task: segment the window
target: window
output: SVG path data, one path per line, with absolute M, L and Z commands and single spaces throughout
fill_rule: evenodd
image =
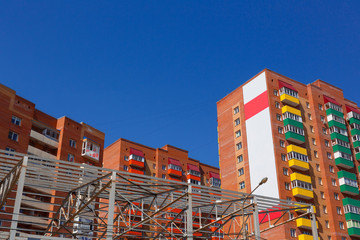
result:
M 239 169 L 238 170 L 238 176 L 240 176 L 244 174 L 244 170 L 245 169 L 241 168 Z
M 314 127 L 312 126 L 310 126 L 310 130 L 313 134 L 314 132 Z
M 339 222 L 339 225 L 340 229 L 344 229 L 344 223 L 343 222 Z
M 278 96 L 278 91 L 274 89 L 273 92 L 274 96 Z
M 339 194 L 338 193 L 334 193 L 334 198 L 335 200 L 339 200 Z
M 280 103 L 279 102 L 275 102 L 275 106 L 276 108 L 280 108 Z
M 14 116 L 12 116 L 11 123 L 15 125 L 20 126 L 21 124 L 21 118 Z
M 286 182 L 285 183 L 285 188 L 286 190 L 290 190 L 290 183 Z
M 341 207 L 336 207 L 337 213 L 339 215 L 341 215 L 342 214 L 341 209 Z
M 240 185 L 240 189 L 244 189 L 245 187 L 245 182 L 243 180 L 241 183 L 240 181 L 239 187 Z
M 321 115 L 320 118 L 321 122 L 325 123 L 325 117 Z
M 291 238 L 292 237 L 296 237 L 296 229 L 291 228 L 290 231 Z
M 70 139 L 69 142 L 70 147 L 75 148 L 76 148 L 76 141 L 72 139 Z
M 316 142 L 315 138 L 312 138 L 312 144 L 315 145 L 316 145 Z
M 236 149 L 238 150 L 242 149 L 242 143 L 240 142 L 236 144 Z
M 126 165 L 124 165 L 123 168 L 125 171 L 128 171 L 128 166 Z
M 14 141 L 18 141 L 18 134 L 14 132 L 10 131 L 9 130 L 8 138 Z
M 127 161 L 129 161 L 129 157 L 128 156 L 124 156 L 124 160 Z
M 327 152 L 327 157 L 328 159 L 332 159 L 332 157 L 331 153 Z
M 331 236 L 328 236 L 328 240 L 332 240 Z M 329 227 L 328 226 L 328 228 L 329 228 Z
M 281 140 L 280 141 L 280 145 L 281 147 L 285 147 L 285 142 Z
M 325 140 L 325 146 L 327 147 L 331 146 L 329 144 L 329 141 L 327 140 Z
M 238 117 L 234 122 L 235 126 L 239 125 L 240 123 L 240 119 Z
M 319 185 L 323 185 L 322 178 L 319 177 L 318 180 Z
M 16 150 L 12 148 L 8 147 L 6 147 L 5 150 L 11 152 L 15 152 Z M 5 155 L 13 156 L 15 155 L 11 154 L 5 153 Z
M 321 198 L 324 199 L 325 199 L 325 195 L 324 192 L 320 192 Z
M 292 198 L 290 197 L 286 197 L 286 200 L 291 201 L 292 201 Z
M 323 128 L 323 134 L 327 134 L 326 128 Z
M 286 154 L 281 154 L 281 157 L 282 161 L 286 161 Z
M 234 114 L 237 114 L 239 111 L 239 107 L 235 107 L 234 110 Z
M 323 211 L 326 215 L 327 213 L 327 208 L 324 204 L 323 206 Z
M 239 155 L 238 157 L 237 155 L 237 159 L 238 163 L 242 162 L 243 160 L 243 155 Z
M 288 176 L 288 169 L 287 168 L 283 168 L 283 174 L 286 176 Z
M 327 219 L 325 222 L 325 227 L 328 228 L 329 228 L 329 221 Z M 331 238 L 330 237 L 330 239 L 331 239 Z
M 329 165 L 329 171 L 332 173 L 334 173 L 334 167 L 331 165 Z
M 309 102 L 306 102 L 306 107 L 309 108 L 310 108 L 310 106 Z
M 316 151 L 314 151 L 314 157 L 317 158 L 318 158 L 318 152 Z
M 162 165 L 162 170 L 166 170 L 166 165 Z
M 283 128 L 282 127 L 278 127 L 278 133 L 283 134 Z
M 162 174 L 162 178 L 165 179 L 166 179 L 166 175 L 164 174 Z
M 312 120 L 312 117 L 310 113 L 308 115 L 308 119 L 311 120 Z
M 337 184 L 336 179 L 333 179 L 332 177 L 331 182 L 333 186 L 337 186 Z
M 282 119 L 280 114 L 276 114 L 276 119 L 279 121 L 283 120 Z
M 72 154 L 68 154 L 67 160 L 70 162 L 74 162 L 74 155 Z
M 154 173 L 151 175 L 154 177 L 157 175 Z
M 153 164 L 153 169 L 156 169 L 156 164 Z
M 320 104 L 318 104 L 318 106 L 319 110 L 323 110 L 323 106 Z
M 239 130 L 235 132 L 235 137 L 237 138 L 241 136 L 241 131 Z
M 316 164 L 316 170 L 319 171 L 320 171 L 320 165 L 318 164 Z

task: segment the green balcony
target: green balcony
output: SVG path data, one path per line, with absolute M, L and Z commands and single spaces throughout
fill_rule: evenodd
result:
M 326 110 L 326 114 L 329 115 L 333 114 L 340 117 L 344 118 L 344 114 L 343 113 L 330 108 Z
M 351 133 L 352 137 L 354 135 L 360 135 L 360 130 L 358 129 L 351 129 Z
M 355 118 L 350 118 L 349 120 L 349 124 L 355 123 L 360 125 L 360 120 Z
M 331 127 L 335 126 L 343 129 L 346 129 L 346 125 L 342 123 L 338 122 L 334 120 L 332 120 L 328 122 L 328 126 Z
M 351 186 L 347 185 L 343 184 L 345 185 L 341 185 L 340 187 L 340 191 L 343 193 L 347 194 L 352 195 L 354 196 L 359 194 L 359 189 L 356 187 Z
M 349 138 L 346 136 L 336 132 L 330 134 L 331 138 L 331 140 L 333 140 L 337 138 L 338 139 L 342 140 L 346 142 L 349 142 Z
M 353 144 L 354 148 L 359 147 L 360 147 L 360 141 L 354 141 Z
M 303 128 L 303 123 L 301 122 L 299 122 L 289 118 L 283 120 L 284 126 L 289 125 L 295 126 L 296 127 L 304 129 Z
M 348 227 L 348 234 L 353 237 L 360 237 L 360 228 L 352 227 Z
M 335 145 L 331 148 L 333 148 L 333 152 L 339 152 L 337 151 L 341 152 L 346 153 L 351 155 L 352 154 L 350 148 L 347 148 L 340 145 Z
M 305 142 L 305 138 L 304 136 L 288 131 L 290 132 L 286 132 L 285 135 L 286 140 L 299 144 L 301 144 Z
M 344 207 L 348 205 L 360 208 L 360 201 L 350 198 L 344 198 L 342 201 Z M 346 214 L 345 212 L 345 217 L 347 221 L 353 220 L 360 221 L 360 214 L 355 213 L 351 212 L 347 212 Z
M 354 165 L 353 161 L 342 158 L 338 157 L 340 158 L 336 158 L 335 161 L 336 166 L 342 167 L 343 168 L 350 169 L 354 167 Z
M 357 195 L 359 194 L 359 190 L 357 186 L 356 175 L 352 173 L 342 170 L 337 173 L 339 181 L 340 189 L 341 192 L 346 194 L 353 195 Z
M 355 156 L 356 160 L 360 160 L 360 152 L 358 153 L 356 153 Z

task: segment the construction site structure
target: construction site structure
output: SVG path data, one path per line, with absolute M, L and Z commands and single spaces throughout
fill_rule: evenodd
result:
M 268 197 L 243 193 L 148 176 L 92 166 L 85 164 L 40 157 L 0 150 L 0 217 L 1 221 L 0 230 L 0 239 L 7 239 L 143 239 L 254 239 L 258 240 L 263 239 L 263 234 L 270 230 L 308 216 L 310 220 L 315 240 L 317 232 L 314 209 L 311 204 L 296 202 Z M 36 214 L 29 216 L 26 212 L 38 212 L 43 213 L 45 208 L 49 215 Z M 304 213 L 294 218 L 294 213 L 299 210 Z M 39 198 L 47 198 L 51 201 L 35 201 Z

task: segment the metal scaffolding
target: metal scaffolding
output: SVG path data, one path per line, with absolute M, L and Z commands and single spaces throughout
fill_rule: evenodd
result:
M 136 174 L 58 160 L 49 159 L 0 150 L 0 217 L 1 221 L 0 230 L 0 239 L 121 239 L 262 239 L 261 233 L 307 215 L 312 221 L 312 231 L 314 239 L 318 239 L 315 216 L 312 205 L 308 204 L 224 190 L 219 188 L 196 185 Z M 266 222 L 267 216 L 274 213 L 281 213 L 281 217 L 271 221 Z M 290 218 L 295 210 L 303 210 L 305 213 L 296 218 Z

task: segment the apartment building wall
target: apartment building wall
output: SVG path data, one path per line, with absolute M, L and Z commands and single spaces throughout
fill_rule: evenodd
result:
M 358 162 L 354 160 L 354 167 L 344 169 L 335 157 L 334 153 L 338 146 L 332 145 L 333 135 L 330 131 L 329 123 L 327 119 L 326 99 L 334 99 L 341 105 L 343 113 L 347 114 L 347 105 L 358 109 L 356 104 L 344 98 L 342 90 L 323 81 L 318 80 L 313 83 L 306 85 L 266 69 L 254 77 L 222 99 L 217 103 L 220 167 L 223 188 L 248 192 L 256 186 L 261 176 L 268 176 L 270 181 L 258 189 L 256 193 L 279 197 L 284 199 L 308 202 L 316 206 L 320 237 L 324 239 L 354 239 L 358 236 L 351 227 L 349 231 L 350 237 L 346 228 L 346 222 L 350 219 L 349 214 L 345 217 L 342 200 L 346 198 L 359 199 L 357 194 L 348 195 L 339 189 L 339 175 L 345 170 L 358 176 Z M 287 109 L 300 113 L 302 120 L 300 127 L 304 133 L 304 140 L 292 139 L 285 131 L 285 124 L 283 114 Z M 271 239 L 305 239 L 311 231 L 294 222 L 270 233 Z M 310 176 L 314 196 L 306 199 L 295 194 L 291 184 L 295 177 Z M 292 164 L 288 155 L 289 145 L 298 147 L 307 152 L 308 161 L 306 169 Z M 297 105 L 288 101 L 289 97 L 280 96 L 279 89 L 286 84 L 297 91 Z M 349 121 L 346 121 L 347 135 L 351 136 Z M 354 145 L 350 142 L 353 159 L 355 159 Z M 264 132 L 270 129 L 271 133 L 270 140 Z M 269 120 L 263 114 L 269 111 Z M 239 150 L 236 145 L 241 142 L 242 146 Z M 246 96 L 245 91 L 249 92 L 250 99 Z M 235 134 L 241 129 L 241 136 Z M 240 119 L 240 123 L 236 124 L 236 119 Z M 242 162 L 237 158 L 242 155 Z M 252 120 L 258 116 L 260 120 Z M 267 194 L 270 190 L 274 194 Z M 295 230 L 297 237 L 293 237 Z M 258 178 L 251 176 L 255 174 Z M 335 194 L 339 196 L 336 200 Z M 269 164 L 269 160 L 274 165 Z
M 79 123 L 67 117 L 55 118 L 35 108 L 35 104 L 17 95 L 15 91 L 5 86 L 0 84 L 0 149 L 3 149 L 40 156 L 46 158 L 51 158 L 98 166 L 102 167 L 102 162 L 105 136 L 102 132 L 84 123 Z M 33 206 L 39 210 L 37 214 L 44 215 L 44 219 L 50 216 L 47 209 L 41 209 L 41 200 L 42 201 L 55 201 L 46 197 L 49 192 L 43 189 L 25 189 L 25 197 L 32 199 L 35 203 L 40 201 L 40 203 Z M 94 155 L 94 151 L 87 149 L 83 149 L 85 143 L 95 144 L 90 147 L 97 145 L 98 155 Z M 29 226 L 20 224 L 20 227 L 27 228 L 38 228 L 39 232 L 44 228 L 40 226 Z M 6 203 L 10 207 L 5 207 L 5 211 L 12 211 L 13 200 Z M 23 215 L 31 214 L 24 210 Z M 70 146 L 70 138 L 73 142 Z M 67 193 L 57 193 L 61 195 Z

